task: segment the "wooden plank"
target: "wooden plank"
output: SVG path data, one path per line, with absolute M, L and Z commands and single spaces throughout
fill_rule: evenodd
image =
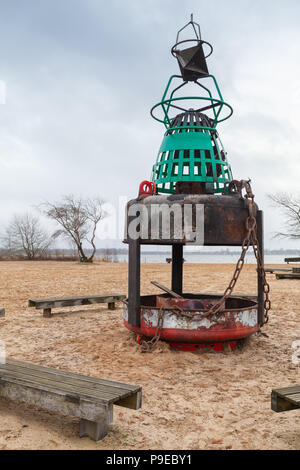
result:
M 291 400 L 294 404 L 296 404 L 300 405 L 300 393 L 296 394 L 288 395 L 286 395 L 286 398 Z
M 279 273 L 281 272 L 288 273 L 292 273 L 292 269 L 286 268 L 266 268 L 265 271 L 267 273 L 271 273 L 271 274 L 279 272 Z
M 131 390 L 127 390 L 114 387 L 110 387 L 106 385 L 103 385 L 92 382 L 85 382 L 77 379 L 75 373 L 73 377 L 65 378 L 60 377 L 57 375 L 42 374 L 37 371 L 31 371 L 29 370 L 25 372 L 21 369 L 13 368 L 15 369 L 4 368 L 3 365 L 0 369 L 0 377 L 14 377 L 34 382 L 40 382 L 45 381 L 51 385 L 53 384 L 58 387 L 62 384 L 62 387 L 68 386 L 68 390 L 71 394 L 72 389 L 75 391 L 81 390 L 84 394 L 99 394 L 100 396 L 117 397 L 119 398 L 126 397 L 130 394 L 135 393 Z
M 5 317 L 5 309 L 4 308 L 0 308 L 0 318 L 3 317 Z
M 133 385 L 110 381 L 106 380 L 63 371 L 57 369 L 53 369 L 8 359 L 7 363 L 0 366 L 0 378 L 5 376 L 11 379 L 15 377 L 21 380 L 26 380 L 26 383 L 32 382 L 34 385 L 38 382 L 50 386 L 54 384 L 56 388 L 60 388 L 67 393 L 72 394 L 81 393 L 87 397 L 102 398 L 110 401 L 119 406 L 129 407 L 135 409 L 141 408 L 142 391 L 141 387 Z M 68 388 L 64 388 L 67 383 Z M 126 401 L 130 396 L 132 398 Z
M 75 386 L 65 385 L 61 382 L 51 381 L 43 378 L 35 379 L 28 377 L 21 376 L 18 373 L 6 372 L 1 371 L 0 379 L 2 383 L 15 383 L 21 385 L 26 388 L 29 388 L 57 393 L 66 397 L 71 397 L 75 400 L 85 400 L 103 404 L 112 403 L 119 400 L 119 395 L 113 395 L 109 393 L 102 392 L 98 394 L 89 392 L 85 393 L 85 391 Z M 2 394 L 0 386 L 0 396 Z
M 299 274 L 293 273 L 288 274 L 276 273 L 276 278 L 277 280 L 288 279 L 300 279 L 300 272 Z
M 68 376 L 52 373 L 48 373 L 46 368 L 43 370 L 39 370 L 28 368 L 27 369 L 20 367 L 12 367 L 4 364 L 0 366 L 0 378 L 15 377 L 24 380 L 35 382 L 44 383 L 51 385 L 54 384 L 58 389 L 61 385 L 61 389 L 65 390 L 67 386 L 68 393 L 74 392 L 80 392 L 95 397 L 100 396 L 100 398 L 104 397 L 116 399 L 126 398 L 128 396 L 140 390 L 140 387 L 134 387 L 133 390 L 126 386 L 121 388 L 120 386 L 111 386 L 111 383 L 105 384 L 95 382 L 91 377 L 89 381 L 80 379 L 76 374 L 71 374 Z
M 102 385 L 133 391 L 141 390 L 141 387 L 134 385 L 126 384 L 122 382 L 112 381 L 100 378 L 93 377 L 84 375 L 77 373 L 75 374 L 71 372 L 60 370 L 62 369 L 57 369 L 46 367 L 39 365 L 29 363 L 17 361 L 13 359 L 7 359 L 6 364 L 13 366 L 24 368 L 32 370 L 36 370 L 42 373 L 58 375 L 65 379 L 67 376 L 72 378 L 77 377 L 84 381 L 101 384 Z
M 300 392 L 300 385 L 294 385 L 294 386 L 282 388 L 280 389 L 274 389 L 274 391 L 282 396 L 288 395 L 294 393 L 296 394 Z
M 74 296 L 56 298 L 30 299 L 28 303 L 28 306 L 35 306 L 36 303 L 50 302 L 65 301 L 79 301 L 88 299 L 98 301 L 103 301 L 103 303 L 107 303 L 111 300 L 109 299 L 121 300 L 119 301 L 124 300 L 126 296 L 121 294 L 103 294 L 99 295 L 98 294 L 94 295 Z

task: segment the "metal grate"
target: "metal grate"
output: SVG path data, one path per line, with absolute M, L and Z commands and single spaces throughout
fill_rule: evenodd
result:
M 175 184 L 177 181 L 209 183 L 214 185 L 214 193 L 223 193 L 225 184 L 233 179 L 230 165 L 228 163 L 225 151 L 216 130 L 211 130 L 212 126 L 211 118 L 196 110 L 190 110 L 177 116 L 173 119 L 171 127 L 166 133 L 159 151 L 156 163 L 153 167 L 151 179 L 155 182 L 160 193 L 175 193 Z

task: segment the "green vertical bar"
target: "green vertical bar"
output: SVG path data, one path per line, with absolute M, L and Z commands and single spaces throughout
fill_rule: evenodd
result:
M 200 155 L 201 153 L 201 175 L 202 177 L 206 178 L 206 166 L 205 151 L 201 150 Z
M 190 150 L 190 175 L 188 176 L 193 177 L 195 176 L 195 170 L 194 172 L 195 166 L 195 150 Z
M 181 178 L 183 177 L 183 164 L 184 154 L 184 150 L 181 150 L 179 153 L 179 159 L 178 164 L 179 162 L 178 171 L 178 177 Z

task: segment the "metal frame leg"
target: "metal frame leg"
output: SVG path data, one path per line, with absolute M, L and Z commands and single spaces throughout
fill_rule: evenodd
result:
M 129 319 L 129 324 L 136 327 L 140 327 L 140 250 L 140 244 L 139 240 L 129 240 L 129 258 L 128 263 L 129 267 L 128 288 L 129 302 L 128 309 Z
M 177 294 L 182 295 L 183 291 L 183 245 L 173 245 L 172 248 L 172 290 L 177 293 Z
M 264 323 L 264 299 L 263 280 L 261 276 L 259 270 L 257 279 L 258 285 L 258 322 L 261 327 Z M 258 211 L 257 216 L 257 230 L 258 240 L 260 248 L 262 260 L 262 265 L 264 268 L 264 226 L 263 228 L 264 222 L 264 218 L 263 211 Z

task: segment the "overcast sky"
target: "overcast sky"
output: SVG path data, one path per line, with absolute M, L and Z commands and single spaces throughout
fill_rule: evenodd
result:
M 215 52 L 208 62 L 210 72 L 216 76 L 225 100 L 234 107 L 234 116 L 218 128 L 236 179 L 251 177 L 258 204 L 265 210 L 266 248 L 286 247 L 300 249 L 300 243 L 274 240 L 271 235 L 282 226 L 283 220 L 279 212 L 270 206 L 265 194 L 280 191 L 299 192 L 300 162 L 300 0 L 211 0 L 109 0 L 0 0 L 0 78 L 7 86 L 6 104 L 0 106 L 0 231 L 7 224 L 14 213 L 22 213 L 45 199 L 56 200 L 63 194 L 101 197 L 116 204 L 119 196 L 136 197 L 140 182 L 149 178 L 163 135 L 163 127 L 150 118 L 149 109 L 160 99 L 169 76 L 178 72 L 177 64 L 170 52 L 178 31 L 188 20 L 192 12 L 201 25 L 203 38 L 213 44 Z

